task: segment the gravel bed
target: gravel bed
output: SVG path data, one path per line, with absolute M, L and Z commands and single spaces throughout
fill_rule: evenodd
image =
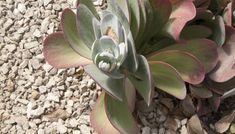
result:
M 89 114 L 101 90 L 92 79 L 84 73 L 83 68 L 59 69 L 54 68 L 45 62 L 42 52 L 43 39 L 49 34 L 59 29 L 61 11 L 66 8 L 75 8 L 76 0 L 0 0 L 0 89 L 0 133 L 5 134 L 9 133 L 14 134 L 35 134 L 63 133 L 82 134 L 95 134 L 94 130 L 90 127 Z M 142 101 L 138 101 L 136 105 L 140 110 L 135 113 L 139 118 L 142 134 L 172 134 L 176 133 L 187 134 L 187 130 L 186 126 L 188 118 L 179 119 L 169 116 L 169 111 L 172 111 L 174 104 L 171 98 L 162 98 L 156 93 L 154 103 L 149 107 Z M 96 4 L 100 5 L 100 0 Z

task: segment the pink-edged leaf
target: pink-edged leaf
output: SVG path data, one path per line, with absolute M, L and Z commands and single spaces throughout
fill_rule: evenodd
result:
M 64 36 L 62 32 L 58 32 L 50 35 L 46 38 L 44 42 L 43 53 L 45 58 L 48 63 L 56 68 L 68 68 L 81 66 L 85 65 L 93 63 L 92 62 L 92 61 L 81 56 L 72 49 L 70 45 L 64 38 Z
M 163 51 L 154 55 L 147 59 L 150 61 L 161 61 L 169 64 L 177 70 L 180 74 L 180 75 L 183 79 L 185 81 L 192 84 L 197 84 L 201 83 L 204 79 L 205 73 L 204 67 L 198 59 L 193 55 L 187 52 L 175 50 L 170 50 L 166 51 Z
M 94 106 L 92 111 L 90 117 L 91 124 L 95 131 L 99 133 L 100 134 L 120 134 L 118 130 L 114 128 L 112 124 L 110 122 L 107 116 L 105 111 L 104 100 L 105 92 L 102 92 L 102 93 L 97 100 L 95 106 Z
M 74 12 L 70 9 L 67 9 L 63 10 L 61 19 L 62 23 L 62 27 L 65 37 L 73 49 L 82 56 L 87 58 L 90 59 L 91 59 L 91 50 L 85 45 L 80 36 L 76 28 L 76 16 Z
M 127 100 L 125 97 L 122 102 L 115 99 L 113 97 L 106 94 L 105 97 L 105 105 L 106 113 L 108 117 L 108 118 L 111 123 L 116 129 L 120 131 L 120 133 L 127 134 L 135 134 L 139 133 L 139 129 L 135 120 L 132 114 L 132 112 L 129 108 L 128 105 Z M 122 90 L 121 88 L 120 90 Z
M 213 41 L 206 39 L 192 39 L 194 40 L 190 40 L 186 41 L 183 43 L 173 45 L 160 50 L 161 51 L 160 52 L 168 50 L 179 50 L 187 52 L 194 55 L 204 66 L 206 72 L 210 72 L 216 65 L 216 64 L 218 61 L 217 45 Z M 158 53 L 159 51 L 158 52 L 155 53 Z
M 224 10 L 223 14 L 223 18 L 225 22 L 225 24 L 230 25 L 228 26 L 232 26 L 232 20 L 233 16 L 232 11 L 233 13 L 232 8 L 232 2 L 230 2 Z
M 152 100 L 153 92 L 154 89 L 151 76 L 150 70 L 148 62 L 145 57 L 141 55 L 142 56 L 138 56 L 138 60 L 139 64 L 138 68 L 134 75 L 127 76 L 130 80 L 132 82 L 139 93 L 144 99 L 149 106 Z
M 173 8 L 172 15 L 171 13 L 170 19 L 165 27 L 166 32 L 173 38 L 177 41 L 181 40 L 180 39 L 180 34 L 182 30 L 188 21 L 192 20 L 196 15 L 196 9 L 193 3 L 193 0 L 182 0 L 174 3 Z
M 134 86 L 129 79 L 126 79 L 125 82 L 125 94 L 127 98 L 128 106 L 131 112 L 133 112 L 135 108 L 136 96 L 136 91 Z
M 149 62 L 151 70 L 151 72 L 155 81 L 155 83 L 156 87 L 178 98 L 179 99 L 184 99 L 186 95 L 186 89 L 185 84 L 183 80 L 180 76 L 180 75 L 176 70 L 176 69 L 169 64 L 159 61 L 155 61 L 153 62 Z
M 218 49 L 219 57 L 219 62 L 216 67 L 212 72 L 210 75 L 210 78 L 215 81 L 218 82 L 224 82 L 229 80 L 235 76 L 235 40 L 235 28 L 228 26 L 226 26 L 226 39 L 225 43 L 222 47 Z

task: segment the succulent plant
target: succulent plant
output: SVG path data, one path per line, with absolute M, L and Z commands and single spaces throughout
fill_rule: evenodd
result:
M 139 129 L 134 117 L 131 115 L 134 109 L 136 90 L 149 106 L 151 104 L 154 88 L 162 90 L 179 99 L 185 99 L 188 88 L 191 94 L 197 94 L 202 98 L 209 98 L 213 96 L 211 90 L 207 88 L 215 82 L 224 82 L 234 77 L 234 56 L 233 33 L 234 33 L 232 12 L 234 3 L 227 4 L 226 2 L 204 0 L 121 0 L 123 1 L 107 0 L 107 9 L 97 12 L 91 1 L 92 0 L 78 0 L 78 4 L 76 13 L 69 9 L 65 9 L 62 14 L 62 31 L 51 34 L 45 39 L 43 51 L 45 57 L 48 63 L 57 68 L 68 68 L 72 67 L 83 66 L 87 74 L 91 76 L 104 91 L 98 99 L 91 114 L 91 122 L 93 126 L 98 133 L 138 133 Z M 234 82 L 230 83 L 232 88 L 234 88 Z M 218 60 L 222 64 L 217 64 Z M 225 69 L 229 65 L 229 70 Z M 226 23 L 224 27 L 224 19 Z

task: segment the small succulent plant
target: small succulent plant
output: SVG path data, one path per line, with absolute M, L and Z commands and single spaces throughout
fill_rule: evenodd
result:
M 204 99 L 212 96 L 211 87 L 211 83 L 215 83 L 219 85 L 228 83 L 218 83 L 230 80 L 234 81 L 234 49 L 233 36 L 234 32 L 233 23 L 233 12 L 234 2 L 228 3 L 224 0 L 223 1 L 217 0 L 213 1 L 207 0 L 122 0 L 107 0 L 107 9 L 97 12 L 91 0 L 78 0 L 78 4 L 76 13 L 69 9 L 65 9 L 62 14 L 62 31 L 51 34 L 45 39 L 43 51 L 45 57 L 48 63 L 57 68 L 68 68 L 72 67 L 83 66 L 87 74 L 91 76 L 104 91 L 98 99 L 91 114 L 91 122 L 95 130 L 99 133 L 110 133 L 114 134 L 123 133 L 130 134 L 138 133 L 139 129 L 134 117 L 131 115 L 134 109 L 136 90 L 149 106 L 152 100 L 153 93 L 155 88 L 162 90 L 179 99 L 186 99 L 188 86 L 191 94 L 204 95 Z M 234 88 L 234 82 L 227 82 L 231 84 L 229 89 Z

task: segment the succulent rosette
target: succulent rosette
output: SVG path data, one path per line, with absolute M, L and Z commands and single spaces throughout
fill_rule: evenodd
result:
M 187 93 L 192 96 L 198 99 L 202 98 L 205 99 L 212 98 L 212 102 L 218 106 L 218 101 L 223 93 L 218 97 L 214 90 L 226 85 L 229 89 L 234 88 L 234 26 L 234 2 L 228 3 L 224 0 L 159 0 L 107 0 L 107 8 L 98 13 L 90 0 L 78 0 L 78 4 L 76 13 L 69 9 L 65 9 L 62 14 L 62 31 L 51 34 L 45 39 L 43 51 L 45 57 L 48 63 L 57 68 L 68 68 L 72 67 L 83 66 L 87 74 L 91 76 L 104 91 L 98 99 L 91 114 L 91 122 L 94 128 L 98 133 L 125 134 L 134 134 L 139 132 L 138 126 L 132 114 L 134 108 L 136 91 L 145 101 L 150 106 L 153 95 L 154 89 L 161 90 L 181 100 L 188 101 Z M 217 85 L 215 88 L 211 85 Z

